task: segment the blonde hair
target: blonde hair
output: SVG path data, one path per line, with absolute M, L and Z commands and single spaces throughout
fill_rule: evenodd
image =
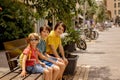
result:
M 27 43 L 30 43 L 30 40 L 33 35 L 36 39 L 38 39 L 39 41 L 40 38 L 38 34 L 36 33 L 30 33 L 27 38 Z

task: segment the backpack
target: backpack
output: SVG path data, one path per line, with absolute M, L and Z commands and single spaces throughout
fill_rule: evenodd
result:
M 24 54 L 22 52 L 21 55 L 20 55 L 18 64 L 22 69 L 22 62 Z M 31 55 L 32 51 L 30 49 L 27 60 L 30 60 L 31 59 Z

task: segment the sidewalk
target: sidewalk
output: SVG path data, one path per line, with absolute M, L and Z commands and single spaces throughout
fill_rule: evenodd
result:
M 119 37 L 120 33 L 120 28 L 110 28 L 108 31 L 100 32 L 99 38 L 96 40 L 89 42 L 87 42 L 87 45 L 88 47 L 86 51 L 77 50 L 77 51 L 73 53 L 79 55 L 79 60 L 78 58 L 77 66 L 83 65 L 87 65 L 91 67 L 89 72 L 88 79 L 89 80 L 120 80 L 120 62 L 119 64 L 120 56 L 120 35 Z M 92 73 L 90 72 L 92 69 Z

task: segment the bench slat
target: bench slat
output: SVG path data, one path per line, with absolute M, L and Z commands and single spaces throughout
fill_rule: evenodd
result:
M 25 79 L 26 80 L 38 80 L 36 79 L 42 75 L 40 74 L 31 74 L 30 76 Z M 39 80 L 40 80 L 40 79 L 39 78 Z
M 16 76 L 20 74 L 18 73 L 13 73 L 15 72 L 11 73 L 7 75 L 0 79 L 1 80 L 10 80 Z
M 18 68 L 18 69 L 13 72 L 15 73 L 20 73 L 21 72 L 21 68 Z
M 36 80 L 44 80 L 43 77 L 43 75 L 39 76 Z
M 17 68 L 11 71 L 6 73 L 0 77 L 0 80 L 42 80 L 43 78 L 42 79 L 42 74 L 27 74 L 26 77 L 20 77 L 21 69 L 20 67 Z
M 21 77 L 19 73 L 17 76 L 12 79 L 13 80 L 25 80 L 28 76 L 29 78 L 30 74 L 28 74 L 24 77 Z M 30 80 L 32 80 L 31 78 Z
M 0 80 L 1 79 L 7 75 L 19 69 L 19 67 L 16 67 L 14 70 L 7 72 L 0 76 Z

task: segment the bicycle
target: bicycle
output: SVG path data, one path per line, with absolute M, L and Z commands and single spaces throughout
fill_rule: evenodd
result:
M 99 37 L 99 33 L 98 32 L 93 30 L 93 28 L 86 28 L 88 29 L 84 29 L 84 34 L 87 40 L 88 39 L 95 40 Z

